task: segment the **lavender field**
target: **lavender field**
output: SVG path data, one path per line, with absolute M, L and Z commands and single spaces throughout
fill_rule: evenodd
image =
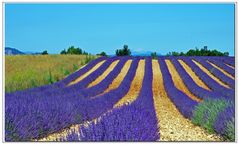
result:
M 152 57 L 115 56 L 113 57 L 100 57 L 91 61 L 85 66 L 63 79 L 52 84 L 42 86 L 8 93 L 5 94 L 5 140 L 10 142 L 15 141 L 235 141 L 235 58 L 223 56 L 197 56 L 191 57 L 177 56 L 161 56 L 153 59 Z

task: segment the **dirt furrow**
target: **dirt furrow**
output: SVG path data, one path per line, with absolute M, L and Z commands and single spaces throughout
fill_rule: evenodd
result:
M 227 76 L 234 80 L 235 78 L 230 74 L 226 72 L 226 71 L 212 63 L 213 62 L 207 61 L 208 63 L 212 65 L 212 66 L 216 68 Z
M 75 84 L 79 82 L 85 78 L 100 67 L 105 61 L 104 59 L 103 61 L 102 61 L 98 63 L 91 69 L 87 72 L 81 76 L 79 77 L 75 80 L 71 82 L 66 86 L 69 86 Z
M 198 102 L 199 102 L 203 101 L 201 99 L 197 97 L 188 90 L 180 76 L 174 66 L 171 62 L 170 60 L 165 60 L 168 67 L 170 73 L 172 77 L 175 87 L 183 92 L 192 99 Z
M 113 72 L 113 70 L 115 67 L 119 62 L 119 60 L 117 60 L 113 62 L 101 75 L 87 86 L 88 88 L 96 85 L 102 81 L 112 70 Z
M 121 83 L 126 75 L 131 65 L 132 61 L 133 60 L 128 60 L 125 64 L 118 76 L 117 76 L 109 86 L 104 92 L 93 97 L 91 97 L 92 99 L 100 96 L 105 93 L 109 92 L 111 90 L 118 88 Z
M 136 72 L 134 79 L 127 94 L 113 106 L 115 107 L 119 107 L 125 104 L 130 103 L 137 99 L 137 95 L 138 96 L 142 86 L 142 82 L 144 77 L 145 61 L 146 60 L 140 60 Z
M 170 100 L 167 95 L 164 88 L 162 74 L 160 70 L 159 63 L 155 60 L 153 60 L 153 96 L 156 113 L 158 119 L 160 131 L 160 141 L 221 141 L 220 137 L 214 134 L 210 134 L 208 133 L 203 129 L 191 123 L 191 121 L 183 117 Z
M 207 90 L 210 90 L 211 92 L 211 89 L 197 76 L 193 71 L 184 61 L 180 60 L 178 60 L 179 62 L 186 71 L 191 77 L 196 84 L 201 87 Z
M 234 69 L 236 68 L 226 63 L 223 63 L 233 69 Z
M 212 74 L 211 74 L 209 70 L 208 70 L 203 66 L 201 64 L 194 60 L 192 60 L 200 69 L 213 79 L 219 84 L 222 86 L 226 87 L 227 88 L 231 88 L 226 84 L 224 83 L 219 79 Z

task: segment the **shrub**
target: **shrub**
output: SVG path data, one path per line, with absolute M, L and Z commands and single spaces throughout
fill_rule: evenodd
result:
M 208 100 L 204 100 L 203 102 L 196 106 L 194 111 L 193 112 L 192 122 L 205 128 L 211 133 L 214 133 L 214 129 L 213 126 L 217 116 L 219 112 L 223 111 L 228 105 L 229 104 L 228 101 L 227 101 L 223 99 L 206 99 Z

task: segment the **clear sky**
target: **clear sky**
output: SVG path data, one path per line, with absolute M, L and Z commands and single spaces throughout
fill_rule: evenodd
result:
M 5 46 L 17 48 L 22 51 L 41 52 L 46 49 L 50 53 L 58 53 L 62 50 L 72 45 L 83 49 L 90 53 L 95 54 L 104 51 L 108 54 L 114 54 L 116 49 L 121 48 L 126 43 L 132 51 L 155 51 L 162 54 L 165 54 L 170 51 L 181 51 L 185 52 L 191 48 L 202 48 L 205 44 L 210 49 L 217 49 L 224 52 L 228 51 L 230 55 L 234 55 L 234 4 L 226 3 L 228 4 L 78 4 L 23 4 L 5 3 Z

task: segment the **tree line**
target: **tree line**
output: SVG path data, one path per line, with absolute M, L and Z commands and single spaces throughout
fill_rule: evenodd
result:
M 208 46 L 204 46 L 203 48 L 199 49 L 196 47 L 195 49 L 191 49 L 185 53 L 183 52 L 179 52 L 173 51 L 166 54 L 166 56 L 229 56 L 229 52 L 221 52 L 215 49 L 214 50 L 210 50 L 206 47 Z M 85 55 L 89 55 L 91 54 L 87 52 L 78 47 L 70 46 L 67 50 L 65 49 L 60 52 L 60 54 L 65 55 L 63 54 L 68 54 Z M 123 48 L 121 49 L 116 49 L 115 54 L 117 56 L 131 56 L 131 51 L 128 46 L 129 45 L 123 45 Z M 158 56 L 156 52 L 152 52 L 151 54 L 152 58 L 157 58 Z M 105 53 L 107 52 L 101 51 L 103 52 L 97 54 L 95 55 L 104 56 L 109 56 Z M 43 55 L 47 55 L 48 53 L 46 50 L 41 53 Z
M 207 46 L 202 47 L 204 48 L 199 49 L 196 47 L 195 49 L 191 49 L 185 53 L 181 52 L 177 52 L 175 51 L 167 53 L 166 56 L 229 56 L 229 52 L 221 52 L 215 49 L 213 50 L 208 50 Z
M 88 55 L 90 54 L 78 47 L 76 49 L 74 46 L 70 46 L 66 51 L 65 49 L 60 52 L 60 54 L 75 54 L 78 55 L 76 54 L 81 55 Z

